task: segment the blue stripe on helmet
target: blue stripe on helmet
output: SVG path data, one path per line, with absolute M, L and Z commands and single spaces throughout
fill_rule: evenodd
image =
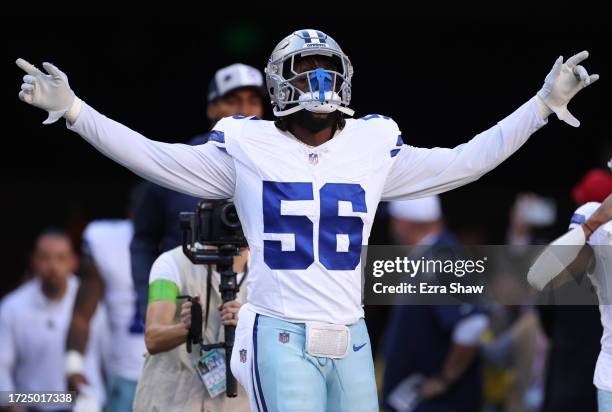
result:
M 326 43 L 325 40 L 325 34 L 320 31 L 316 31 L 316 32 L 318 36 L 318 40 L 319 38 L 320 43 Z
M 308 32 L 308 31 L 305 30 L 301 32 L 304 37 L 304 39 L 306 43 L 311 43 L 312 41 L 310 36 Z
M 403 142 L 402 135 L 399 135 L 396 143 L 396 146 L 402 146 L 403 144 Z
M 390 151 L 390 155 L 391 157 L 395 157 L 400 151 L 402 149 L 394 149 Z

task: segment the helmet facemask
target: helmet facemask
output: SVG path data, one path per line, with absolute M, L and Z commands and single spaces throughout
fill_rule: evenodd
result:
M 351 97 L 351 79 L 353 71 L 352 66 L 348 58 L 331 38 L 319 32 L 322 43 L 311 43 L 307 37 L 301 37 L 305 31 L 297 31 L 279 44 L 273 53 L 266 69 L 267 86 L 274 106 L 274 115 L 280 117 L 291 114 L 303 109 L 316 113 L 331 113 L 337 110 L 350 116 L 355 112 L 348 107 Z M 319 46 L 310 48 L 306 46 Z

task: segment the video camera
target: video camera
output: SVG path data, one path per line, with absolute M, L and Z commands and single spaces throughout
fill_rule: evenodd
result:
M 234 205 L 230 200 L 202 200 L 197 207 L 196 212 L 180 212 L 180 226 L 183 233 L 183 248 L 187 245 L 191 247 L 185 253 L 193 263 L 199 264 L 204 256 L 216 254 L 216 250 L 205 246 L 231 246 L 238 249 L 246 247 L 247 243 Z
M 216 265 L 221 278 L 219 289 L 223 302 L 235 300 L 239 289 L 237 282 L 237 276 L 233 269 L 233 260 L 247 244 L 234 204 L 227 200 L 202 200 L 198 205 L 195 212 L 180 212 L 180 227 L 183 234 L 182 248 L 184 253 L 192 263 L 197 264 Z M 180 296 L 192 301 L 192 323 L 187 339 L 187 349 L 189 353 L 193 344 L 200 344 L 200 351 L 208 351 L 218 348 L 225 349 L 226 361 L 226 396 L 234 398 L 237 394 L 236 381 L 230 370 L 231 358 L 234 342 L 235 326 L 224 326 L 225 341 L 216 343 L 204 344 L 202 334 L 201 306 L 198 301 L 189 296 Z M 207 297 L 206 318 L 207 320 L 210 298 L 210 278 L 211 274 L 209 270 L 207 284 Z

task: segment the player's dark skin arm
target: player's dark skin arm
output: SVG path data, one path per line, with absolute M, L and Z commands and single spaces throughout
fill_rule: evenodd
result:
M 593 232 L 597 230 L 601 226 L 605 224 L 612 219 L 612 193 L 604 201 L 600 206 L 587 220 L 583 226 L 583 228 L 585 231 L 585 235 L 588 239 Z
M 449 353 L 439 374 L 429 378 L 424 381 L 420 389 L 420 393 L 422 397 L 427 399 L 442 395 L 458 380 L 473 362 L 478 350 L 477 346 L 453 343 L 450 349 Z
M 90 322 L 103 295 L 104 291 L 104 285 L 101 277 L 91 257 L 85 256 L 81 260 L 81 266 L 80 270 L 81 278 L 81 282 L 77 293 L 73 311 L 73 315 L 67 337 L 67 350 L 75 350 L 84 354 L 88 339 Z M 78 385 L 86 382 L 85 377 L 79 374 L 68 376 L 68 382 L 70 390 L 76 390 Z

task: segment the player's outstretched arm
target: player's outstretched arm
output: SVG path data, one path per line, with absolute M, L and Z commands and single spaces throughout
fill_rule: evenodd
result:
M 476 180 L 500 164 L 522 146 L 533 133 L 546 124 L 548 116 L 554 112 L 562 120 L 575 127 L 579 126 L 579 122 L 567 109 L 568 102 L 582 89 L 598 80 L 599 75 L 589 75 L 584 67 L 578 64 L 588 58 L 588 52 L 584 51 L 570 58 L 564 64 L 562 57 L 557 59 L 542 88 L 535 96 L 493 127 L 479 134 L 466 143 L 452 149 L 444 148 L 427 149 L 403 146 L 397 156 L 386 182 L 383 199 L 392 200 L 421 197 L 444 192 Z
M 585 229 L 582 227 L 576 227 L 564 235 L 553 241 L 538 257 L 529 270 L 527 278 L 531 286 L 540 291 L 547 287 L 555 288 L 560 286 L 573 278 L 582 275 L 594 262 L 594 257 L 592 248 L 586 242 Z
M 593 251 L 587 241 L 593 233 L 612 219 L 612 195 L 609 195 L 594 213 L 588 217 L 585 222 L 571 230 L 551 243 L 540 255 L 530 268 L 528 275 L 528 282 L 537 289 L 541 290 L 548 286 L 555 287 L 565 282 L 568 277 L 558 279 L 559 275 L 566 273 L 573 275 L 580 275 L 594 263 Z
M 195 196 L 209 198 L 227 198 L 233 196 L 235 172 L 232 160 L 226 153 L 211 145 L 192 146 L 180 144 L 169 144 L 150 140 L 125 126 L 104 116 L 79 99 L 70 88 L 66 74 L 50 63 L 43 63 L 46 74 L 23 59 L 18 59 L 15 64 L 26 72 L 19 94 L 20 100 L 49 112 L 48 118 L 42 123 L 51 124 L 62 117 L 66 118 L 68 128 L 76 132 L 105 155 L 143 177 L 163 186 Z

